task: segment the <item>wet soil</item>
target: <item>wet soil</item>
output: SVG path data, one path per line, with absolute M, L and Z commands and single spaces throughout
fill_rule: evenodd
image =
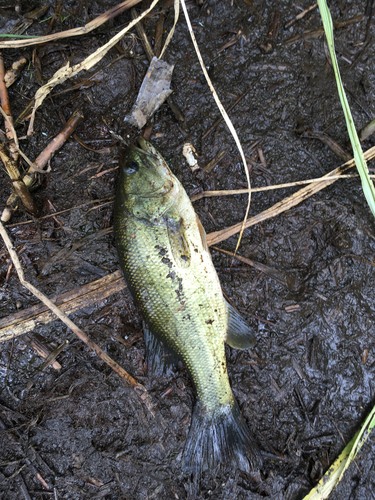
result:
M 206 473 L 197 486 L 181 470 L 181 455 L 189 428 L 194 396 L 191 382 L 183 367 L 169 377 L 154 378 L 147 372 L 140 316 L 127 289 L 81 310 L 71 318 L 114 359 L 148 389 L 159 418 L 154 419 L 132 389 L 58 321 L 34 329 L 46 342 L 57 345 L 66 340 L 70 342 L 58 357 L 62 370 L 37 370 L 43 361 L 30 346 L 30 333 L 0 345 L 0 497 L 5 500 L 26 498 L 39 499 L 258 499 L 297 500 L 304 497 L 349 441 L 374 403 L 375 347 L 374 343 L 375 225 L 356 178 L 337 182 L 292 209 L 245 231 L 238 253 L 288 274 L 295 282 L 291 288 L 258 271 L 212 250 L 213 259 L 226 295 L 258 332 L 257 346 L 248 351 L 227 350 L 228 369 L 233 390 L 243 414 L 266 457 L 260 474 L 248 475 L 240 471 Z M 253 187 L 319 177 L 343 163 L 325 146 L 300 134 L 307 128 L 324 131 L 345 148 L 349 148 L 345 124 L 322 35 L 285 44 L 292 36 L 321 27 L 319 13 L 315 10 L 286 31 L 283 25 L 301 11 L 295 2 L 220 1 L 188 6 L 192 24 L 210 76 L 227 109 L 241 93 L 247 93 L 230 114 L 248 158 L 252 158 L 255 140 L 265 153 L 266 169 L 254 167 L 250 173 Z M 112 233 L 99 232 L 112 226 L 112 205 L 107 201 L 114 195 L 117 173 L 113 169 L 117 163 L 117 150 L 102 154 L 87 151 L 71 138 L 51 162 L 52 169 L 35 195 L 43 214 L 71 209 L 52 218 L 33 220 L 20 209 L 7 226 L 29 280 L 49 297 L 71 290 L 119 269 Z M 164 58 L 175 65 L 173 79 L 174 99 L 186 118 L 182 125 L 165 104 L 157 113 L 151 139 L 191 195 L 198 190 L 244 188 L 246 179 L 232 138 L 223 123 L 203 140 L 203 136 L 219 115 L 194 53 L 183 16 Z M 33 138 L 20 144 L 31 159 L 37 156 L 62 127 L 59 111 L 67 118 L 79 107 L 86 116 L 76 132 L 92 149 L 101 149 L 113 143 L 108 127 L 127 133 L 123 119 L 134 101 L 148 65 L 141 43 L 126 37 L 123 42 L 123 59 L 115 48 L 90 72 L 54 89 L 37 113 Z M 335 31 L 340 68 L 357 129 L 361 128 L 375 116 L 375 48 L 369 41 L 375 35 L 373 24 L 368 24 L 366 0 L 349 3 L 338 0 L 329 3 L 334 20 L 344 21 L 361 13 L 363 20 Z M 74 65 L 102 45 L 131 18 L 128 11 L 88 35 L 37 47 L 35 60 L 9 90 L 13 113 L 16 118 L 43 83 L 68 60 Z M 332 499 L 369 499 L 375 497 L 375 439 L 371 436 Z M 208 234 L 243 220 L 246 204 L 246 195 L 197 201 L 194 206 Z M 14 269 L 9 270 L 9 258 L 4 246 L 0 250 L 0 313 L 3 318 L 38 301 L 20 285 Z M 65 1 L 56 31 L 80 26 L 115 5 L 116 1 L 85 2 Z M 196 178 L 182 158 L 182 144 L 187 140 L 197 148 L 201 167 L 224 149 L 228 155 L 212 172 Z M 250 215 L 257 214 L 294 192 L 297 188 L 253 194 Z M 276 46 L 266 55 L 261 49 L 276 7 L 280 10 L 281 24 Z M 1 169 L 0 207 L 4 206 L 12 185 Z M 5 26 L 18 18 L 13 9 L 1 2 L 1 24 Z M 31 50 L 3 50 L 7 67 L 21 54 Z M 150 16 L 144 26 L 153 41 L 157 16 Z M 33 24 L 27 34 L 45 34 L 47 23 Z M 237 43 L 220 52 L 220 48 L 241 30 Z M 237 236 L 220 244 L 225 249 L 234 251 Z M 71 86 L 93 75 L 92 82 L 69 92 Z M 73 244 L 84 238 L 84 245 L 70 253 Z M 18 126 L 18 136 L 26 135 L 27 124 Z M 375 144 L 371 137 L 362 144 L 365 150 Z M 170 28 L 174 15 L 169 11 L 165 26 Z M 21 1 L 22 12 L 35 6 Z M 64 248 L 66 257 L 53 259 Z M 119 334 L 129 345 L 118 342 Z

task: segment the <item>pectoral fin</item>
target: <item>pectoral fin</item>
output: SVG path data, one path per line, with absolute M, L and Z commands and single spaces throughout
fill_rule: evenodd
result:
M 202 243 L 203 248 L 209 253 L 210 253 L 209 250 L 207 243 L 207 238 L 205 230 L 197 214 L 196 215 L 196 220 L 199 231 L 201 237 Z
M 167 218 L 167 224 L 168 234 L 171 248 L 174 259 L 177 265 L 182 268 L 189 268 L 191 261 L 191 254 L 190 249 L 185 230 L 182 218 L 176 220 L 171 218 Z
M 170 375 L 178 365 L 179 357 L 173 353 L 173 351 L 163 344 L 149 329 L 145 322 L 143 322 L 144 338 L 146 350 L 146 360 L 149 372 L 155 377 Z
M 228 316 L 228 321 L 226 341 L 227 344 L 234 348 L 241 349 L 246 349 L 253 346 L 256 341 L 255 334 L 253 330 L 237 311 L 226 301 Z

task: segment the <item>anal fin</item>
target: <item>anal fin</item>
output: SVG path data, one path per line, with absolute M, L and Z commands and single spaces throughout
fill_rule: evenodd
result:
M 256 341 L 255 332 L 236 310 L 236 309 L 227 302 L 226 301 L 228 316 L 228 320 L 226 342 L 229 345 L 234 348 L 241 349 L 246 349 L 252 347 Z
M 173 351 L 163 344 L 152 332 L 148 327 L 144 321 L 143 323 L 144 338 L 146 350 L 146 360 L 149 372 L 153 374 L 153 376 L 157 377 L 170 375 L 176 368 L 180 359 Z

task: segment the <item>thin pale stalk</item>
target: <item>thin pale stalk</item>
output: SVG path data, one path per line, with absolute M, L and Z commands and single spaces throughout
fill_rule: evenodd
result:
M 192 196 L 190 199 L 193 202 L 203 198 L 245 194 L 249 193 L 249 189 L 236 189 L 232 190 L 218 190 L 204 191 Z M 256 188 L 250 189 L 251 193 L 255 193 L 287 188 L 292 187 L 320 182 L 325 179 L 322 176 L 321 178 L 311 179 L 276 185 L 267 186 Z M 344 174 L 340 175 L 330 176 L 331 179 L 336 179 L 356 178 L 360 176 L 357 174 Z M 370 175 L 370 178 L 375 178 L 375 175 Z
M 24 39 L 20 40 L 4 41 L 0 41 L 0 48 L 16 48 L 34 45 L 75 36 L 88 34 L 93 30 L 100 26 L 104 23 L 120 14 L 126 10 L 138 4 L 141 0 L 126 0 L 107 11 L 91 21 L 83 27 L 76 28 L 53 34 L 44 36 Z
M 249 212 L 251 200 L 251 187 L 250 178 L 245 157 L 244 152 L 236 131 L 223 106 L 210 79 L 198 47 L 187 10 L 185 0 L 181 0 L 181 4 L 183 9 L 190 34 L 200 64 L 208 85 L 212 93 L 216 103 L 234 139 L 241 156 L 246 176 L 248 187 L 249 187 L 248 200 L 245 216 L 240 230 L 240 234 L 237 243 L 236 248 L 234 253 L 236 253 L 240 243 L 243 232 L 245 228 L 245 223 Z

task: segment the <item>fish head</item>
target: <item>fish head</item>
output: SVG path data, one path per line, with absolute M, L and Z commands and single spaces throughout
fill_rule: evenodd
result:
M 139 218 L 146 218 L 153 222 L 159 218 L 174 205 L 180 190 L 180 184 L 177 178 L 172 173 L 164 159 L 156 149 L 141 136 L 138 140 L 139 147 L 135 146 L 130 146 L 120 162 L 120 176 L 117 194 L 117 199 L 126 205 L 127 210 L 133 215 Z

